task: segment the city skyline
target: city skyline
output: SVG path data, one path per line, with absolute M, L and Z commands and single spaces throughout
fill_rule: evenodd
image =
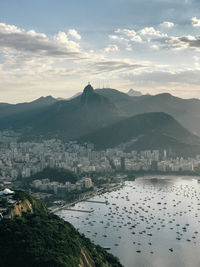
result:
M 156 94 L 166 92 L 184 98 L 200 98 L 199 76 L 200 70 L 199 56 L 200 46 L 200 11 L 198 1 L 193 0 L 189 1 L 155 0 L 150 3 L 144 0 L 140 1 L 136 0 L 84 1 L 71 2 L 62 0 L 57 3 L 53 1 L 28 1 L 22 0 L 17 3 L 13 1 L 1 1 L 0 6 L 0 81 L 1 95 L 0 102 L 16 103 L 33 100 L 40 97 L 49 95 L 67 98 L 81 91 L 89 80 L 95 88 L 108 87 L 113 88 L 126 92 L 131 88 L 138 90 L 145 94 Z

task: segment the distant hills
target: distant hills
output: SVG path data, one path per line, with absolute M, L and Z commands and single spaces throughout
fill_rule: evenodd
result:
M 139 96 L 142 96 L 142 93 L 140 91 L 136 91 L 136 90 L 131 89 L 126 93 L 130 96 L 135 96 L 133 97 L 137 96 L 135 97 Z
M 83 93 L 79 96 L 71 100 L 67 101 L 59 101 L 55 103 L 46 109 L 45 112 L 40 113 L 40 116 L 29 122 L 30 123 L 24 126 L 27 128 L 26 135 L 51 137 L 54 136 L 61 138 L 65 140 L 69 140 L 76 139 L 81 136 L 95 130 L 108 125 L 118 120 L 120 116 L 114 104 L 107 98 L 102 95 L 96 93 L 90 84 L 84 88 Z
M 106 130 L 111 133 L 111 128 L 116 127 L 117 123 L 124 124 L 129 123 L 134 125 L 136 118 L 142 122 L 144 119 L 147 126 L 140 134 L 146 136 L 152 136 L 147 143 L 147 137 L 140 138 L 132 147 L 140 149 L 149 147 L 154 148 L 163 147 L 165 143 L 171 143 L 171 147 L 178 147 L 178 144 L 193 146 L 198 140 L 194 138 L 195 134 L 200 136 L 200 100 L 196 99 L 182 99 L 166 93 L 153 96 L 149 95 L 143 95 L 135 97 L 111 88 L 97 89 L 95 91 L 89 83 L 84 89 L 82 94 L 78 95 L 71 99 L 65 100 L 61 100 L 55 99 L 50 96 L 40 98 L 33 102 L 14 105 L 4 103 L 0 103 L 0 129 L 16 129 L 22 132 L 25 139 L 57 137 L 66 141 L 71 140 L 84 139 L 87 137 L 93 140 L 92 136 Z M 170 117 L 164 117 L 163 121 L 166 125 L 165 130 L 167 129 L 170 133 L 163 131 L 154 130 L 153 134 L 149 132 L 148 127 L 152 130 L 156 129 L 157 117 L 156 113 L 165 113 L 170 115 Z M 174 132 L 174 125 L 181 127 L 191 135 L 193 141 L 188 143 L 188 139 L 180 131 Z M 112 144 L 118 135 L 117 132 L 124 126 L 119 126 L 113 134 L 113 140 L 108 141 Z M 150 117 L 152 122 L 152 116 L 156 118 L 153 126 L 146 123 Z M 126 126 L 127 135 L 125 134 L 122 140 L 126 139 L 129 132 L 128 126 Z M 132 117 L 140 114 L 146 114 L 141 117 Z M 121 140 L 121 136 L 116 142 L 117 146 Z M 96 144 L 98 147 L 101 142 L 98 140 Z M 148 113 L 155 114 L 148 117 Z M 173 126 L 171 121 L 174 118 Z M 196 151 L 198 147 L 196 148 L 191 151 Z M 172 145 L 176 142 L 177 146 Z M 133 126 L 129 127 L 133 130 Z
M 41 97 L 31 102 L 15 104 L 0 103 L 0 129 L 15 129 L 22 128 L 26 125 L 32 120 L 38 118 L 38 115 L 45 112 L 47 108 L 57 102 L 57 100 L 51 96 L 46 96 L 48 97 Z
M 160 112 L 156 113 L 147 113 L 136 115 L 120 121 L 112 125 L 110 125 L 81 138 L 80 141 L 85 142 L 90 142 L 94 144 L 96 149 L 101 149 L 112 148 L 117 146 L 123 143 L 126 151 L 136 150 L 169 149 L 172 153 L 181 155 L 183 153 L 187 153 L 187 155 L 193 155 L 200 152 L 200 138 L 192 134 L 178 123 L 174 118 L 167 114 Z
M 116 90 L 112 90 L 108 89 L 109 93 L 107 93 L 107 97 L 115 104 L 121 114 L 125 116 L 132 116 L 138 114 L 146 113 L 151 112 L 164 112 L 172 116 L 187 129 L 193 133 L 200 136 L 200 99 L 183 99 L 173 96 L 168 93 L 159 94 L 154 96 L 150 95 L 143 95 L 139 97 L 130 97 L 126 94 L 123 93 Z M 97 93 L 105 95 L 104 90 L 99 90 Z M 124 99 L 127 98 L 127 100 Z

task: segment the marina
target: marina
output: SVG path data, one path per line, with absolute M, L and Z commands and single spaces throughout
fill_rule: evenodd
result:
M 196 177 L 187 177 L 160 176 L 156 177 L 142 177 L 135 180 L 135 182 L 126 182 L 124 187 L 94 197 L 86 201 L 79 202 L 73 207 L 76 211 L 70 210 L 59 210 L 56 214 L 73 224 L 78 230 L 96 243 L 106 248 L 112 253 L 117 256 L 125 267 L 141 266 L 150 267 L 148 266 L 158 267 L 163 266 L 167 267 L 176 266 L 187 267 L 189 266 L 196 267 L 200 266 L 200 257 L 199 253 L 200 241 L 200 186 Z M 89 213 L 81 212 L 76 210 L 86 210 L 93 211 Z M 102 202 L 107 203 L 107 205 L 102 205 Z
M 93 200 L 94 197 L 97 196 L 101 195 L 106 192 L 111 192 L 119 189 L 123 187 L 126 184 L 123 182 L 115 184 L 110 184 L 108 185 L 104 188 L 99 189 L 98 191 L 87 194 L 86 194 L 78 199 L 72 202 L 62 205 L 55 207 L 50 207 L 49 210 L 54 213 L 58 212 L 59 211 L 64 209 L 67 210 L 69 209 L 70 211 L 70 207 L 74 207 L 77 204 L 81 202 L 86 202 L 100 204 L 108 204 L 108 202 L 106 201 L 97 200 Z

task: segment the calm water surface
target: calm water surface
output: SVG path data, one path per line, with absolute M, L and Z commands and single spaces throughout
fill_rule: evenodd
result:
M 73 208 L 92 212 L 88 213 L 84 212 L 61 210 L 56 214 L 75 226 L 78 230 L 96 243 L 102 246 L 111 248 L 110 252 L 117 256 L 123 265 L 127 267 L 193 267 L 200 267 L 200 183 L 196 177 L 153 176 L 153 177 L 138 178 L 135 182 L 126 182 L 126 185 L 121 189 L 92 198 L 91 200 L 99 201 L 103 202 L 108 201 L 108 205 L 101 203 L 83 202 L 79 203 Z

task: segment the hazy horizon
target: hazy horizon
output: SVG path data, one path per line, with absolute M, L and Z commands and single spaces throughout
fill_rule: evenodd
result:
M 0 101 L 0 103 L 15 104 L 29 103 L 37 100 L 41 98 L 44 98 L 51 97 L 58 100 L 69 100 L 77 96 L 78 96 L 79 92 L 80 94 L 82 93 L 84 88 L 83 88 L 71 95 L 67 97 L 63 96 L 64 97 L 59 96 L 49 95 L 43 95 L 39 96 L 36 98 L 28 99 L 23 101 L 15 102 L 13 101 L 12 103 L 11 101 L 3 102 Z M 155 95 L 168 93 L 175 97 L 178 97 L 184 99 L 195 99 L 200 100 L 200 99 L 195 97 L 193 98 L 187 97 L 189 98 L 177 96 L 170 93 L 166 91 L 167 92 L 163 92 L 155 94 L 149 94 L 148 92 L 145 94 L 142 95 L 148 95 L 155 96 Z M 111 88 L 94 88 L 94 90 L 109 89 L 113 89 L 123 93 L 127 94 L 129 90 L 130 90 L 133 88 L 131 88 L 127 91 L 119 90 L 121 89 Z M 133 91 L 141 92 L 141 91 L 132 89 L 135 90 Z M 140 96 L 136 96 L 134 97 L 138 97 Z
M 89 80 L 95 88 L 104 86 L 117 89 L 125 92 L 132 88 L 143 93 L 155 94 L 167 92 L 182 98 L 200 98 L 200 58 L 199 54 L 200 48 L 199 44 L 200 16 L 199 2 L 195 0 L 176 1 L 168 0 L 164 1 L 156 0 L 150 2 L 145 0 L 136 0 L 84 1 L 68 2 L 62 0 L 57 3 L 53 1 L 29 1 L 21 0 L 20 2 L 10 1 L 0 1 L 0 83 L 1 93 L 0 102 L 6 102 L 15 103 L 34 100 L 42 95 L 50 95 L 67 98 L 80 91 Z

